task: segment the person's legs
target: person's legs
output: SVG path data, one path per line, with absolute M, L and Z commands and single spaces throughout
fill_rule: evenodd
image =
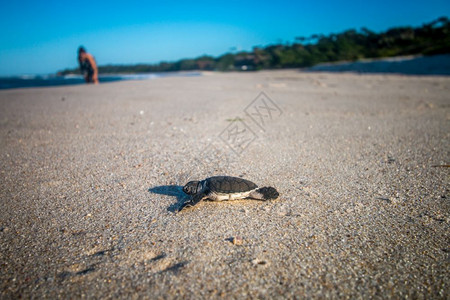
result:
M 93 72 L 89 72 L 85 75 L 85 79 L 86 83 L 93 83 Z

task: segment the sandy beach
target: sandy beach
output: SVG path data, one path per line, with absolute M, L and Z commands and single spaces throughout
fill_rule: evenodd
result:
M 85 86 L 0 90 L 0 200 L 0 299 L 39 298 L 206 299 L 340 298 L 448 299 L 450 288 L 450 192 L 450 77 L 308 73 L 291 70 L 239 73 L 207 73 L 199 77 L 173 77 Z M 216 175 L 241 176 L 261 186 L 274 186 L 280 193 L 280 199 L 266 202 L 251 200 L 200 203 L 191 209 L 177 213 L 177 209 L 186 198 L 181 189 L 186 182 Z

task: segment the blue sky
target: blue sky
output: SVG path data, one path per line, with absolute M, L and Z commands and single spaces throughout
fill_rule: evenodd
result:
M 76 51 L 79 45 L 84 45 L 88 51 L 93 54 L 100 65 L 116 64 L 151 63 L 197 57 L 204 54 L 216 56 L 228 52 L 234 47 L 240 50 L 250 50 L 254 46 L 262 46 L 283 41 L 293 41 L 295 37 L 321 33 L 326 34 L 352 28 L 366 27 L 377 32 L 395 26 L 409 25 L 418 26 L 442 16 L 450 16 L 450 1 L 437 0 L 419 1 L 415 0 L 405 1 L 370 0 L 362 1 L 345 0 L 299 1 L 192 1 L 83 1 L 12 1 L 0 0 L 0 76 L 27 74 L 48 74 L 67 68 L 76 67 Z

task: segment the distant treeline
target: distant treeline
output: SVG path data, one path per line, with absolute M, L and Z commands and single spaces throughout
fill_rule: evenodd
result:
M 218 57 L 214 57 L 205 55 L 194 59 L 184 59 L 174 62 L 161 62 L 157 64 L 119 65 L 107 65 L 99 67 L 99 73 L 136 73 L 197 70 L 216 70 L 223 71 L 273 69 L 286 68 L 309 67 L 319 63 L 341 61 L 352 61 L 364 58 L 375 58 L 419 54 L 428 55 L 450 53 L 450 20 L 446 17 L 442 17 L 434 21 L 415 28 L 409 26 L 392 28 L 380 33 L 376 33 L 366 28 L 348 30 L 338 34 L 322 35 L 318 34 L 307 37 L 296 37 L 294 42 L 272 45 L 264 47 L 254 47 L 252 51 L 244 51 L 236 53 L 228 53 Z M 68 69 L 58 73 L 62 75 L 79 72 L 78 69 Z

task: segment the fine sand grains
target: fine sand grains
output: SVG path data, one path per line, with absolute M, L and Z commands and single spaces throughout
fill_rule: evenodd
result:
M 403 298 L 446 299 L 449 289 L 449 189 L 450 77 L 429 77 L 312 73 L 293 71 L 270 71 L 241 73 L 208 73 L 201 77 L 182 77 L 81 86 L 8 90 L 0 91 L 0 292 L 1 298 L 222 298 Z M 216 175 L 241 176 L 261 186 L 273 186 L 281 193 L 278 200 L 265 202 L 255 201 L 203 202 L 191 209 L 177 214 L 176 210 L 186 197 L 180 189 L 186 182 Z

